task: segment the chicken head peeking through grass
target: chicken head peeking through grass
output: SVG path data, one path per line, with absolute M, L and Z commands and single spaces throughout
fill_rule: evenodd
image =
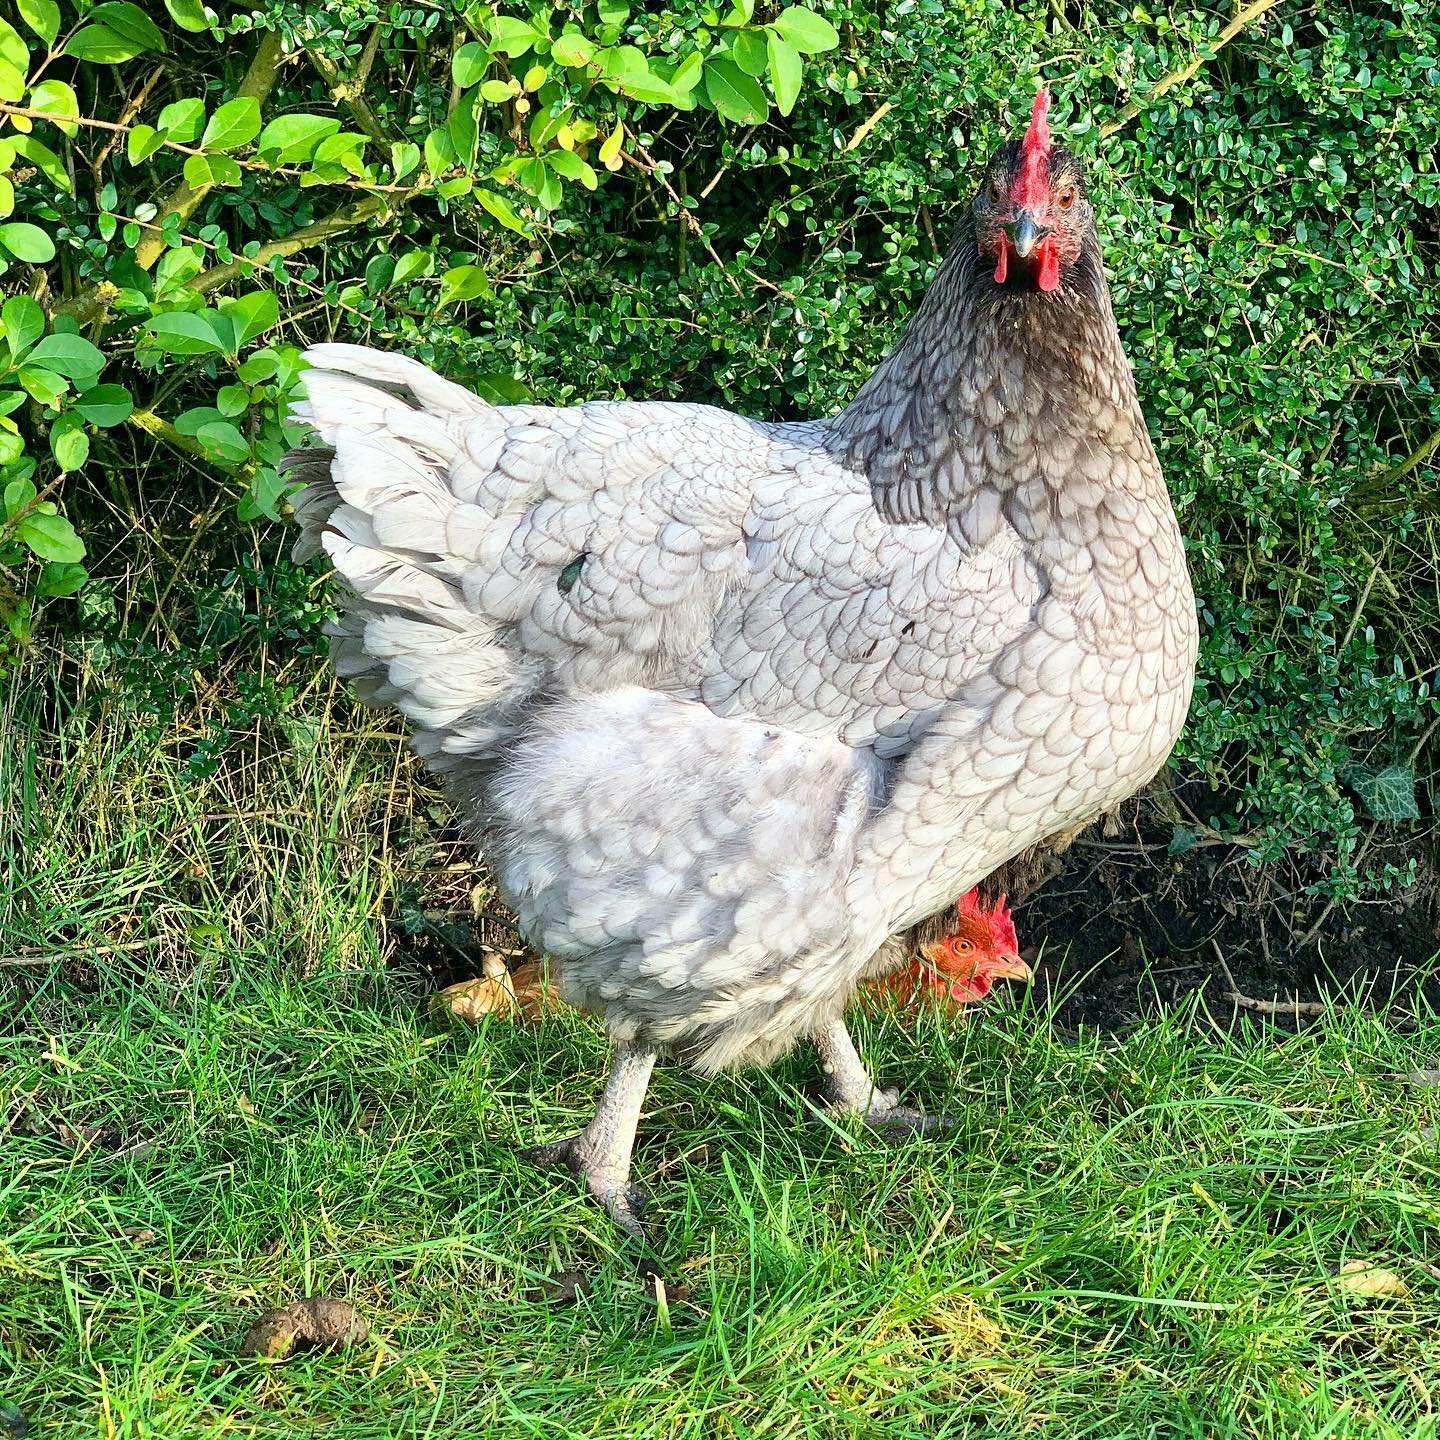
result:
M 1166 761 L 1190 703 L 1197 641 L 1196 610 L 1179 530 L 1120 343 L 1080 159 L 1052 141 L 1043 89 L 1024 130 L 977 167 L 951 250 L 890 352 L 844 410 L 828 418 L 774 424 L 702 404 L 598 401 L 574 406 L 494 405 L 411 358 L 346 344 L 313 346 L 298 416 L 320 442 L 290 457 L 301 558 L 324 551 L 336 571 L 332 662 L 366 702 L 398 709 L 413 726 L 415 749 L 442 780 L 529 942 L 552 958 L 563 998 L 601 1017 L 615 1054 L 594 1118 L 577 1134 L 538 1148 L 536 1159 L 568 1165 L 621 1226 L 638 1238 L 630 1155 L 653 1064 L 675 1056 L 703 1074 L 769 1062 L 807 1038 L 817 1049 L 831 1110 L 892 1131 L 925 1132 L 937 1121 L 875 1084 L 842 1020 L 847 1002 L 904 955 L 889 943 L 1028 847 L 1081 826 L 1142 788 Z

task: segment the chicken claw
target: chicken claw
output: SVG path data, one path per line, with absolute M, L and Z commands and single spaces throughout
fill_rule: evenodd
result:
M 953 1127 L 957 1122 L 946 1117 L 927 1114 L 917 1109 L 899 1104 L 899 1090 L 883 1090 L 878 1087 L 860 1057 L 842 1019 L 836 1019 L 814 1037 L 824 1073 L 827 1101 L 823 1112 L 830 1117 L 855 1116 L 872 1129 L 910 1135 L 930 1134 Z

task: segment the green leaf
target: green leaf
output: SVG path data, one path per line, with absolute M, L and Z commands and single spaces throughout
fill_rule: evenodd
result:
M 45 327 L 44 311 L 33 298 L 19 294 L 6 300 L 0 310 L 0 322 L 12 356 L 17 359 L 43 335 Z
M 223 302 L 220 307 L 221 313 L 230 319 L 234 327 L 236 349 L 243 346 L 250 340 L 277 324 L 279 320 L 279 304 L 275 291 L 261 290 L 239 298 Z
M 20 521 L 16 530 L 18 537 L 41 559 L 70 564 L 78 562 L 85 557 L 85 546 L 76 534 L 70 521 L 63 516 L 31 513 Z M 83 453 L 76 464 L 62 463 L 62 469 L 67 471 L 76 469 L 85 462 Z M 83 431 L 76 431 L 84 448 L 88 454 L 88 442 Z
M 158 129 L 169 139 L 181 143 L 191 142 L 199 136 L 205 121 L 205 105 L 200 99 L 191 97 L 169 103 L 161 110 L 157 122 Z
M 140 6 L 125 0 L 106 0 L 93 8 L 86 18 L 107 27 L 118 35 L 145 50 L 163 52 L 167 49 L 164 34 Z
M 165 0 L 166 9 L 177 26 L 193 33 L 201 33 L 212 28 L 209 16 L 200 0 Z
M 403 284 L 418 276 L 428 274 L 433 265 L 434 257 L 430 251 L 414 249 L 399 257 L 396 264 L 392 283 L 398 285 Z
M 63 81 L 51 79 L 42 81 L 31 90 L 28 102 L 30 108 L 44 112 L 66 134 L 73 137 L 78 131 L 78 126 L 66 122 L 70 119 L 80 115 L 78 99 L 73 88 Z
M 125 387 L 115 384 L 104 384 L 89 388 L 79 395 L 71 408 L 88 422 L 102 428 L 108 428 L 123 423 L 134 410 L 131 394 Z
M 541 37 L 540 32 L 528 22 L 502 15 L 494 17 L 491 23 L 494 50 L 511 58 L 522 56 L 528 52 Z
M 143 330 L 150 343 L 169 354 L 194 355 L 206 353 L 225 353 L 228 347 L 217 336 L 214 327 L 199 314 L 190 312 L 174 312 L 154 317 L 145 324 Z
M 38 495 L 37 488 L 31 480 L 26 478 L 9 481 L 0 491 L 0 515 L 13 516 L 36 500 Z
M 66 333 L 54 333 L 38 341 L 26 357 L 29 363 L 41 364 L 70 378 L 92 376 L 99 373 L 104 364 L 104 355 L 95 345 L 78 335 Z
M 30 62 L 28 44 L 12 24 L 0 17 L 0 61 L 20 72 L 22 80 L 22 94 L 24 77 L 28 73 Z
M 338 119 L 310 114 L 287 114 L 276 118 L 266 125 L 260 134 L 256 147 L 259 154 L 282 164 L 308 159 L 320 142 L 340 130 L 342 124 Z
M 14 212 L 14 193 L 13 184 L 7 176 L 0 175 L 0 220 Z
M 222 151 L 234 149 L 251 141 L 261 132 L 261 114 L 258 102 L 254 97 L 244 96 L 225 103 L 212 115 L 202 136 L 201 145 L 204 149 Z
M 731 49 L 731 56 L 740 69 L 749 75 L 758 77 L 764 74 L 767 68 L 767 51 L 766 38 L 761 32 L 754 30 L 741 30 L 734 34 Z
M 69 388 L 66 380 L 48 369 L 25 363 L 20 366 L 17 375 L 20 385 L 40 404 L 59 409 L 60 401 Z
M 628 18 L 630 12 L 628 3 L 624 0 L 598 0 L 597 11 L 601 24 L 619 26 Z
M 566 31 L 553 42 L 551 53 L 556 63 L 569 68 L 579 68 L 588 65 L 594 56 L 596 48 L 595 43 L 580 33 L 573 31 Z
M 1381 768 L 1350 764 L 1341 773 L 1341 778 L 1357 795 L 1372 818 L 1383 823 L 1395 823 L 1421 819 L 1421 814 L 1416 796 L 1416 777 L 1409 765 L 1394 764 Z
M 250 407 L 250 394 L 243 384 L 233 384 L 222 387 L 216 394 L 216 407 L 224 417 L 232 419 L 246 413 Z
M 78 416 L 68 414 L 61 417 L 51 428 L 50 437 L 51 450 L 62 472 L 69 472 L 80 469 L 89 457 L 90 443 L 82 421 Z M 82 555 L 67 555 L 55 554 L 45 558 L 68 560 L 78 560 Z
M 704 64 L 704 77 L 706 94 L 717 113 L 738 124 L 757 124 L 762 122 L 768 114 L 768 101 L 755 79 L 741 71 L 733 62 L 723 59 L 711 59 Z
M 467 382 L 480 397 L 498 405 L 529 403 L 535 399 L 533 391 L 519 379 L 508 373 L 495 372 L 477 375 Z
M 11 222 L 0 226 L 0 245 L 18 260 L 34 264 L 42 264 L 54 259 L 56 252 L 55 246 L 50 236 L 38 226 L 24 222 Z
M 703 57 L 699 51 L 692 51 L 677 67 L 670 79 L 671 88 L 679 94 L 688 96 L 699 84 L 703 75 Z
M 767 51 L 769 71 L 778 109 L 782 115 L 788 115 L 792 112 L 800 91 L 803 73 L 803 62 L 798 51 L 777 32 L 772 30 L 767 36 Z
M 509 81 L 497 80 L 484 80 L 480 87 L 480 93 L 483 100 L 492 103 L 502 103 L 510 100 L 515 93 Z
M 835 48 L 839 45 L 839 33 L 829 20 L 803 6 L 790 6 L 780 12 L 772 23 L 773 27 L 802 54 L 819 54 Z
M 480 83 L 491 63 L 491 56 L 487 47 L 476 42 L 470 42 L 458 47 L 452 59 L 452 76 L 455 84 L 462 89 L 468 89 Z
M 61 14 L 58 6 L 51 0 L 18 0 L 18 9 L 20 16 L 25 23 L 42 38 L 47 46 L 52 46 L 60 30 Z
M 90 579 L 88 573 L 82 565 L 75 563 L 49 562 L 43 568 L 36 589 L 37 595 L 44 597 L 61 597 L 73 594 Z
M 247 439 L 231 421 L 222 419 L 210 422 L 200 427 L 195 433 L 195 437 L 212 457 L 227 463 L 243 463 L 251 458 L 251 448 Z
M 8 61 L 0 60 L 0 102 L 11 104 L 19 104 L 24 95 L 26 86 L 26 75 L 25 71 L 12 65 Z
M 82 27 L 71 36 L 62 53 L 77 60 L 100 64 L 119 64 L 140 54 L 144 48 L 102 24 L 90 24 Z
M 280 520 L 279 505 L 286 493 L 295 487 L 274 469 L 268 466 L 259 470 L 252 476 L 246 500 L 238 509 L 241 519 L 252 519 L 260 514 L 274 521 Z
M 15 134 L 9 141 L 16 154 L 32 163 L 57 189 L 66 194 L 73 194 L 73 183 L 63 161 L 50 149 L 28 134 Z
M 396 183 L 416 169 L 420 162 L 421 154 L 419 146 L 410 142 L 392 143 L 390 158 L 393 176 Z
M 440 294 L 437 308 L 442 308 L 449 304 L 479 298 L 490 298 L 492 291 L 482 267 L 471 265 L 463 265 L 449 268 L 441 277 Z
M 560 175 L 569 180 L 579 182 L 592 191 L 597 188 L 597 177 L 594 169 L 574 153 L 560 149 L 547 152 L 545 157 L 547 164 Z
M 482 188 L 477 188 L 473 196 L 489 214 L 507 228 L 522 234 L 527 233 L 526 223 L 506 198 L 492 191 Z
M 141 163 L 162 148 L 166 142 L 165 137 L 153 127 L 145 124 L 137 124 L 128 132 L 126 148 L 128 161 L 133 165 Z

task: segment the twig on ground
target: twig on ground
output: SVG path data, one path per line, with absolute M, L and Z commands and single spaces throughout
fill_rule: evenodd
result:
M 1330 1008 L 1329 1003 L 1316 1001 L 1303 1001 L 1296 997 L 1285 1000 L 1278 998 L 1267 1001 L 1246 995 L 1240 991 L 1217 941 L 1211 940 L 1218 963 L 1229 988 L 1225 992 L 1225 997 L 1238 1008 L 1271 1016 L 1294 1015 L 1297 1020 L 1303 1016 L 1317 1016 L 1325 1014 Z
M 847 142 L 844 148 L 847 153 L 853 151 L 865 140 L 878 124 L 893 108 L 893 101 L 886 100 L 858 127 Z

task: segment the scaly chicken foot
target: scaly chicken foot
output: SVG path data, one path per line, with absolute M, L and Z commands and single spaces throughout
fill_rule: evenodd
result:
M 918 1109 L 900 1104 L 898 1089 L 881 1090 L 862 1060 L 842 1019 L 837 1018 L 813 1037 L 825 1078 L 826 1113 L 832 1116 L 854 1115 L 871 1128 L 914 1134 L 928 1134 L 949 1128 L 957 1122 L 946 1117 L 929 1115 Z
M 539 1165 L 565 1165 L 584 1182 L 589 1193 L 627 1234 L 645 1244 L 646 1236 L 637 1214 L 644 1204 L 644 1193 L 630 1181 L 631 1157 L 640 1114 L 657 1054 L 653 1051 L 617 1045 L 609 1077 L 592 1121 L 579 1134 L 528 1149 L 525 1156 Z

